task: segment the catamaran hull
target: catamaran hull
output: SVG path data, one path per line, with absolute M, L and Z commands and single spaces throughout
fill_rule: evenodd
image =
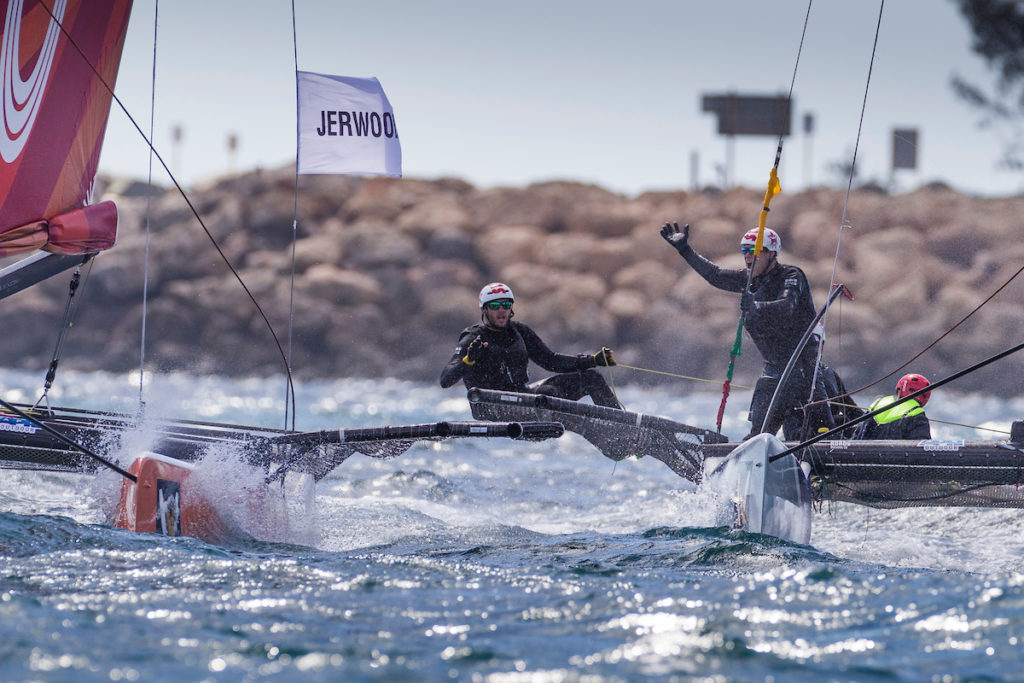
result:
M 288 538 L 289 524 L 284 482 L 288 474 L 308 475 L 317 482 L 356 452 L 379 460 L 401 456 L 417 441 L 437 441 L 453 438 L 505 438 L 534 441 L 561 437 L 565 428 L 556 422 L 449 422 L 298 432 L 199 422 L 170 422 L 159 425 L 151 439 L 163 453 L 147 452 L 135 460 L 126 472 L 98 454 L 123 451 L 125 438 L 136 429 L 130 416 L 81 412 L 62 408 L 38 416 L 7 403 L 10 413 L 0 412 L 0 468 L 93 472 L 101 463 L 125 476 L 114 523 L 127 530 L 197 538 L 219 544 L 242 535 L 268 540 Z M 213 445 L 221 452 L 237 455 L 234 465 L 244 471 L 250 483 L 225 489 L 200 478 L 192 462 L 201 459 Z
M 719 494 L 718 524 L 749 532 L 774 536 L 792 542 L 807 544 L 811 534 L 811 494 L 807 479 L 799 463 L 792 454 L 779 458 L 774 457 L 786 450 L 786 446 L 776 438 L 767 434 L 761 434 L 739 445 L 705 479 L 704 486 Z
M 852 503 L 884 509 L 934 506 L 957 507 L 1024 508 L 1024 440 L 1012 438 L 1008 441 L 986 441 L 968 442 L 957 439 L 938 439 L 911 441 L 822 441 L 797 453 L 799 460 L 809 466 L 813 499 Z M 729 453 L 732 445 L 705 445 L 704 453 L 712 467 Z
M 114 525 L 130 531 L 162 534 L 166 536 L 188 536 L 214 544 L 223 543 L 247 534 L 247 530 L 237 529 L 227 522 L 196 477 L 194 465 L 153 453 L 147 453 L 135 459 L 128 471 L 136 477 L 136 482 L 127 479 L 123 481 Z M 263 528 L 287 529 L 287 508 L 279 503 L 267 483 L 254 487 L 242 488 L 230 499 L 220 504 L 236 506 L 242 518 L 258 524 Z

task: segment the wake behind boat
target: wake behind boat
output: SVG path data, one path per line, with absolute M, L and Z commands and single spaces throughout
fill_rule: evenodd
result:
M 148 425 L 146 431 L 153 434 L 151 449 L 136 456 L 126 471 L 112 462 L 141 425 L 126 415 L 55 408 L 44 412 L 7 404 L 8 412 L 0 412 L 0 468 L 92 473 L 104 465 L 124 476 L 114 524 L 125 529 L 174 536 L 191 536 L 215 543 L 227 541 L 233 535 L 217 504 L 194 478 L 195 465 L 214 450 L 233 454 L 238 461 L 262 472 L 255 480 L 238 487 L 232 502 L 246 511 L 247 518 L 281 529 L 287 524 L 287 508 L 282 498 L 285 479 L 290 474 L 309 475 L 315 483 L 356 453 L 383 460 L 400 456 L 417 442 L 465 438 L 505 438 L 535 441 L 561 436 L 564 428 L 558 423 L 530 422 L 481 423 L 471 422 L 446 422 L 303 432 L 194 421 L 164 421 Z
M 1002 441 L 967 441 L 956 439 L 889 441 L 823 440 L 801 448 L 798 442 L 784 443 L 776 439 L 756 447 L 747 442 L 729 442 L 723 435 L 665 418 L 531 394 L 473 389 L 468 393 L 472 412 L 476 419 L 542 419 L 560 422 L 570 431 L 580 435 L 613 461 L 649 455 L 663 462 L 683 478 L 718 490 L 723 497 L 719 518 L 726 525 L 805 544 L 810 536 L 809 516 L 811 508 L 832 501 L 882 508 L 929 506 L 968 506 L 1024 508 L 1024 421 L 1014 421 L 1010 437 Z M 798 449 L 776 468 L 770 458 L 792 447 Z
M 678 475 L 705 488 L 715 494 L 718 524 L 748 532 L 776 536 L 792 542 L 807 543 L 811 532 L 811 493 L 806 473 L 795 456 L 773 461 L 773 456 L 786 450 L 786 445 L 765 433 L 740 444 L 728 442 L 724 435 L 664 418 L 535 394 L 473 389 L 468 395 L 472 412 L 476 419 L 541 419 L 558 421 L 594 445 L 608 458 L 617 461 L 630 457 L 651 456 L 665 463 Z

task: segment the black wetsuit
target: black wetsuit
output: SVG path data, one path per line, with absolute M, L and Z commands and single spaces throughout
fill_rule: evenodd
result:
M 553 352 L 530 327 L 520 322 L 510 321 L 504 329 L 493 329 L 479 323 L 462 331 L 455 351 L 440 375 L 440 386 L 448 388 L 461 379 L 467 387 L 509 391 L 539 393 L 574 400 L 590 395 L 595 404 L 617 408 L 621 406 L 603 378 L 593 370 L 596 362 L 592 356 L 583 355 L 573 356 Z M 480 358 L 472 366 L 463 361 L 469 344 L 478 337 L 486 346 Z M 530 385 L 527 365 L 530 360 L 545 369 L 558 374 Z
M 759 431 L 774 434 L 783 426 L 786 440 L 798 440 L 816 433 L 819 427 L 833 427 L 833 421 L 826 404 L 822 404 L 808 409 L 806 419 L 802 408 L 809 396 L 817 355 L 817 344 L 812 340 L 802 353 L 781 393 L 769 422 L 760 429 L 779 380 L 801 338 L 815 317 L 815 310 L 809 284 L 802 270 L 795 266 L 776 263 L 771 269 L 752 280 L 751 287 L 754 305 L 744 316 L 744 326 L 764 359 L 762 374 L 755 387 L 748 417 L 752 424 L 751 435 Z M 741 293 L 747 284 L 747 269 L 723 270 L 687 245 L 680 253 L 689 265 L 715 288 Z M 816 400 L 824 399 L 827 394 L 819 372 L 814 395 Z

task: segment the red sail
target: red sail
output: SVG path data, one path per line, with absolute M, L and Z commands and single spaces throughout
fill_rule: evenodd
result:
M 0 53 L 0 116 L 4 125 L 0 133 L 0 255 L 40 248 L 60 254 L 88 253 L 111 247 L 116 235 L 116 208 L 99 205 L 85 209 L 98 165 L 112 95 L 103 82 L 114 88 L 132 3 L 127 0 L 0 0 L 3 32 Z

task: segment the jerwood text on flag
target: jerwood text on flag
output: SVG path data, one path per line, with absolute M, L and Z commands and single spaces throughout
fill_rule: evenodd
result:
M 394 117 L 389 111 L 382 114 L 377 112 L 320 110 L 320 124 L 315 131 L 320 136 L 364 136 L 398 138 Z

